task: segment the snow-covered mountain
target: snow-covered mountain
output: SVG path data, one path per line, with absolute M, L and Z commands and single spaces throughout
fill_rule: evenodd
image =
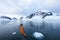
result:
M 17 18 L 13 18 L 6 16 L 0 16 L 0 22 L 4 24 L 12 22 L 16 22 Z
M 17 20 L 17 18 L 13 18 L 6 16 L 0 16 L 0 20 Z
M 0 19 L 1 20 L 13 20 L 9 17 L 5 16 L 1 16 Z
M 52 16 L 54 14 L 51 12 L 46 12 L 41 11 L 33 13 L 26 17 L 27 18 L 31 19 L 31 18 L 35 16 L 39 16 L 43 18 L 45 18 L 47 16 Z
M 13 20 L 17 20 L 17 18 L 10 18 Z

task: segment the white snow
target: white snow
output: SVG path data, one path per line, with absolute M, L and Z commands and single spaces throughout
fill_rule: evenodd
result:
M 44 21 L 42 20 L 47 21 L 60 21 L 60 16 L 54 16 L 56 15 L 52 16 L 46 16 L 43 20 L 42 17 L 38 16 L 35 16 L 29 20 L 34 21 Z
M 15 32 L 11 33 L 14 35 L 17 33 Z
M 44 35 L 42 33 L 36 32 L 34 34 L 33 32 L 33 37 L 34 37 L 38 39 L 43 39 L 44 37 Z

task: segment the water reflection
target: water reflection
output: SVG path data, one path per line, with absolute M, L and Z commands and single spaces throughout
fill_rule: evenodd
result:
M 58 21 L 49 21 L 41 20 L 39 21 L 22 21 L 23 26 L 24 24 L 25 31 L 29 37 L 28 40 L 36 40 L 36 39 L 32 37 L 32 35 L 34 32 L 38 32 L 43 34 L 45 37 L 45 39 L 43 40 L 60 40 L 59 36 L 60 38 L 60 22 Z M 19 29 L 20 22 L 18 23 L 19 22 L 14 22 L 10 24 L 6 23 L 8 24 L 2 24 L 4 23 L 0 24 L 0 39 L 2 40 L 6 40 L 4 39 L 9 40 L 7 39 L 12 40 L 18 40 L 16 39 L 21 40 L 26 40 L 21 34 L 20 36 Z M 16 32 L 16 34 L 14 35 L 11 34 L 14 32 Z
M 3 24 L 10 23 L 10 21 L 4 20 L 0 20 L 0 23 Z
M 26 30 L 27 30 L 27 32 L 30 36 L 33 32 L 40 32 L 40 33 L 43 33 L 45 35 L 46 40 L 53 40 L 53 39 L 59 39 L 55 36 L 57 34 L 59 35 L 58 37 L 60 36 L 59 34 L 60 32 L 56 32 L 59 31 L 60 27 L 59 27 L 60 25 L 58 26 L 58 24 L 60 24 L 58 21 L 56 22 L 55 21 L 52 22 L 52 21 L 49 22 L 49 21 L 44 21 L 43 19 L 42 21 L 39 22 L 33 22 L 33 21 L 26 22 L 27 24 L 26 25 L 28 25 L 28 26 L 26 26 Z M 57 23 L 59 23 L 57 24 Z M 58 27 L 57 27 L 58 26 Z
M 39 22 L 35 22 L 31 21 L 27 22 L 27 23 L 30 29 L 30 27 L 31 27 L 38 31 L 43 30 L 50 30 L 48 29 L 53 30 L 53 23 L 51 22 L 47 22 L 43 20 L 44 21 Z

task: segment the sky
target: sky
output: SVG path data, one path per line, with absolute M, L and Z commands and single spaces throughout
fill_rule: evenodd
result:
M 18 17 L 18 18 L 22 16 L 26 16 L 31 14 L 32 13 L 36 12 L 37 11 L 45 10 L 46 11 L 50 11 L 56 13 L 60 13 L 60 0 L 0 0 L 0 15 L 13 17 Z

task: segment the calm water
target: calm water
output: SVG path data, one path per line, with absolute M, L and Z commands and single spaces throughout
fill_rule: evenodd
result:
M 43 34 L 44 36 L 44 40 L 60 40 L 60 21 L 55 21 L 57 20 L 53 21 L 47 21 L 44 20 L 40 21 L 23 21 L 22 24 L 24 25 L 25 31 L 27 34 L 29 38 L 27 39 L 25 39 L 21 34 L 20 36 L 19 29 L 20 24 L 18 20 L 18 23 L 17 21 L 13 22 L 7 22 L 9 23 L 1 22 L 0 20 L 0 40 L 36 40 L 36 39 L 32 37 L 32 34 L 35 32 L 39 32 Z M 16 32 L 16 34 L 11 34 L 14 32 Z

